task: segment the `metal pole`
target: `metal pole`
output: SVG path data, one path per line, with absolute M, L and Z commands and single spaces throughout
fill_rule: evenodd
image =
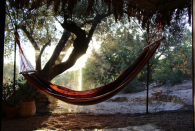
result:
M 150 74 L 149 69 L 149 63 L 148 61 L 147 68 L 147 88 L 146 101 L 146 114 L 148 114 L 149 113 L 148 108 L 148 94 L 149 90 L 148 92 L 149 88 L 149 72 Z
M 0 38 L 1 42 L 0 46 L 1 44 L 0 50 L 1 54 L 0 61 L 1 61 L 0 68 L 1 72 L 0 77 L 1 84 L 0 97 L 2 99 L 2 91 L 3 87 L 2 89 L 3 83 L 3 71 L 4 57 L 4 38 L 5 24 L 5 6 L 6 0 L 3 0 L 2 3 L 4 4 L 1 4 L 1 9 L 4 11 L 1 13 L 2 23 L 3 23 L 0 27 L 1 33 Z M 2 130 L 2 118 L 1 116 L 0 123 L 0 131 Z M 2 100 L 0 101 L 0 105 L 2 105 Z M 0 112 L 2 112 L 2 108 L 0 108 Z
M 149 83 L 149 62 L 148 60 L 147 67 L 147 88 L 146 101 L 146 114 L 148 114 L 149 113 L 148 108 L 148 97 Z M 149 39 L 149 35 L 148 33 L 148 38 L 147 43 Z M 147 28 L 149 28 L 148 26 Z
M 13 82 L 14 81 L 13 88 L 13 92 L 14 102 L 14 106 L 16 103 L 15 96 L 15 92 L 16 84 L 15 86 L 16 80 L 16 41 L 15 39 L 15 43 L 14 56 L 14 78 Z M 17 26 L 16 25 L 16 27 L 17 27 Z M 16 30 L 17 30 L 17 29 L 16 28 Z

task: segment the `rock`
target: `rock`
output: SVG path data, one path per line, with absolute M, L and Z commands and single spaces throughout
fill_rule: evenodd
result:
M 48 103 L 47 108 L 53 108 L 57 107 L 57 103 L 53 103 L 55 104 L 49 104 Z
M 155 90 L 154 92 L 158 93 L 162 93 L 162 90 Z
M 153 89 L 155 87 L 154 84 L 155 83 L 149 85 L 149 89 Z
M 154 96 L 153 94 L 150 98 L 150 99 L 155 100 L 156 98 L 155 94 Z
M 117 97 L 111 101 L 115 102 L 127 102 L 129 100 L 125 97 Z
M 105 101 L 107 102 L 112 102 L 113 100 L 112 99 L 108 99 L 108 100 Z

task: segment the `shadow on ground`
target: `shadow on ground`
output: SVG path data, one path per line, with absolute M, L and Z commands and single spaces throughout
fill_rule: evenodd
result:
M 191 110 L 185 110 L 171 111 L 161 112 L 149 114 L 115 114 L 109 115 L 87 114 L 79 114 L 63 113 L 65 114 L 50 113 L 50 112 L 42 114 L 37 113 L 35 116 L 27 118 L 22 118 L 18 117 L 14 119 L 11 119 L 3 118 L 2 125 L 2 131 L 21 131 L 44 130 L 93 130 L 97 129 L 106 130 L 111 130 L 119 128 L 131 129 L 136 126 L 136 127 L 140 126 L 139 128 L 145 128 L 145 126 L 141 126 L 142 125 L 152 125 L 157 130 L 169 131 L 171 130 L 184 131 L 193 130 L 193 110 L 189 109 Z

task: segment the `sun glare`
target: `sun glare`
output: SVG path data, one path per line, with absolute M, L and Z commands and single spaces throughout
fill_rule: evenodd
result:
M 73 70 L 77 70 L 85 66 L 85 62 L 86 62 L 88 57 L 91 53 L 91 49 L 92 47 L 97 50 L 100 48 L 101 42 L 96 41 L 95 38 L 92 38 L 92 40 L 89 44 L 89 47 L 86 53 L 77 60 L 74 66 L 67 70 L 69 71 Z M 35 54 L 34 56 L 35 52 L 33 48 L 32 50 L 32 47 L 25 46 L 24 49 L 24 51 L 27 57 L 32 64 L 34 67 L 35 65 Z M 45 59 L 47 60 L 51 57 L 52 53 L 55 48 L 55 46 L 51 46 L 47 47 L 45 51 L 46 53 Z M 70 55 L 73 49 L 73 46 L 71 49 L 70 47 L 66 54 L 63 60 L 64 61 L 66 61 Z M 17 50 L 17 65 L 19 66 L 20 61 L 19 57 L 19 53 Z M 11 60 L 6 58 L 5 61 L 5 63 L 7 63 Z M 13 61 L 14 56 L 12 53 L 12 59 Z
M 72 70 L 76 70 L 81 68 L 85 66 L 85 63 L 87 60 L 88 55 L 86 54 L 82 56 L 81 56 L 76 62 L 74 66 L 69 69 L 68 70 L 68 71 Z M 67 52 L 66 56 L 64 57 L 63 61 L 66 61 L 71 53 L 73 49 L 74 48 L 70 48 Z
M 67 70 L 69 71 L 73 70 L 77 70 L 85 66 L 85 61 L 86 63 L 87 59 L 91 53 L 91 51 L 90 47 L 89 47 L 86 53 L 87 54 L 85 54 L 79 58 L 76 62 L 74 66 Z M 97 50 L 100 48 L 101 42 L 98 42 L 93 38 L 89 45 L 96 49 Z M 74 48 L 69 48 L 69 49 L 66 54 L 66 55 L 63 60 L 64 61 L 66 61 L 70 55 L 73 49 Z

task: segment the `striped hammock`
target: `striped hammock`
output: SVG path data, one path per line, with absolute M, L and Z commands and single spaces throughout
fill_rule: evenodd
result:
M 20 50 L 21 63 L 20 67 L 21 73 L 27 80 L 29 82 L 35 87 L 41 91 L 45 93 L 58 99 L 71 104 L 80 105 L 90 105 L 99 103 L 106 100 L 110 98 L 119 92 L 133 80 L 136 76 L 144 67 L 149 61 L 150 59 L 158 48 L 160 44 L 164 38 L 161 38 L 150 44 L 154 36 L 154 32 L 148 42 L 148 44 L 143 50 L 139 57 L 135 60 L 135 62 L 128 67 L 116 80 L 104 86 L 89 90 L 81 91 L 77 91 L 73 90 L 54 84 L 51 83 L 42 77 L 34 68 L 30 62 L 25 55 L 21 47 L 19 37 L 19 35 L 16 31 L 15 36 L 15 38 Z M 157 29 L 161 29 L 161 24 L 158 24 L 155 30 Z

